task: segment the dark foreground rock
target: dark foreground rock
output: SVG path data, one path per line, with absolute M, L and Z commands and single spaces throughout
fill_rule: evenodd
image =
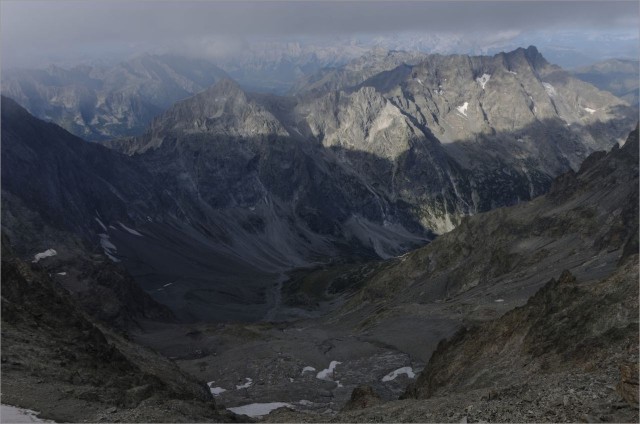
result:
M 44 418 L 62 422 L 100 421 L 153 422 L 232 421 L 233 414 L 218 411 L 206 385 L 185 374 L 173 363 L 151 351 L 134 344 L 105 327 L 97 324 L 76 305 L 69 295 L 44 272 L 35 269 L 11 254 L 9 245 L 3 237 L 2 252 L 2 390 L 4 403 L 40 411 Z
M 374 390 L 371 386 L 359 386 L 353 390 L 352 394 L 350 399 L 344 407 L 342 411 L 348 411 L 362 409 L 376 405 L 381 403 L 382 401 L 380 397 Z

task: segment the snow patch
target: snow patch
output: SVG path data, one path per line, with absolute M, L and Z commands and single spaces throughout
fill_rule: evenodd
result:
M 210 387 L 210 391 L 212 395 L 217 396 L 218 396 L 222 393 L 227 391 L 227 390 L 221 387 Z
M 312 372 L 316 371 L 316 368 L 309 366 L 305 366 L 302 371 L 301 374 L 304 374 L 306 372 Z
M 10 405 L 0 404 L 0 415 L 2 423 L 38 423 L 36 422 L 54 423 L 54 421 L 46 420 L 42 419 L 37 416 L 39 412 L 27 409 L 15 407 Z
M 67 274 L 66 272 L 60 272 L 58 273 L 57 274 L 57 275 L 64 276 L 68 275 Z
M 245 415 L 254 418 L 263 416 L 268 414 L 274 410 L 279 408 L 286 407 L 292 407 L 292 405 L 288 403 L 280 402 L 273 402 L 271 403 L 255 403 L 237 407 L 227 408 L 230 411 L 240 415 Z
M 102 247 L 105 254 L 111 261 L 116 262 L 120 262 L 120 260 L 115 257 L 114 254 L 118 249 L 110 242 L 110 238 L 107 234 L 101 233 L 100 235 L 99 233 L 101 247 Z
M 120 260 L 116 258 L 116 257 L 109 253 L 105 251 L 104 253 L 111 261 L 115 263 L 120 262 Z
M 458 111 L 459 112 L 466 117 L 467 116 L 466 112 L 468 107 L 468 102 L 464 102 L 464 104 L 460 106 L 456 107 L 456 108 Z
M 408 378 L 412 378 L 411 379 L 415 378 L 415 374 L 413 371 L 412 367 L 404 367 L 397 369 L 383 377 L 381 381 L 384 382 L 392 381 L 400 375 L 402 374 L 406 374 Z
M 542 84 L 545 90 L 550 97 L 553 97 L 557 95 L 557 93 L 555 89 L 551 84 L 544 82 Z
M 166 283 L 168 284 L 164 284 L 163 287 L 167 287 L 173 284 L 174 283 Z
M 417 82 L 421 85 L 424 85 L 421 79 L 420 78 L 416 78 Z
M 225 389 L 221 387 L 210 387 L 210 391 L 212 395 L 217 396 L 219 396 L 221 393 L 226 392 L 226 389 Z
M 31 263 L 36 263 L 45 258 L 57 255 L 57 254 L 56 250 L 52 249 L 48 249 L 45 251 L 34 255 L 34 259 Z
M 480 84 L 482 89 L 484 90 L 485 88 L 486 83 L 490 80 L 491 76 L 492 75 L 488 74 L 484 73 L 481 77 L 476 78 L 476 81 Z
M 596 112 L 596 110 L 591 108 L 585 107 L 583 109 L 590 114 L 592 114 Z
M 500 303 L 504 302 L 504 299 L 496 299 L 495 302 Z
M 120 222 L 117 223 L 125 230 L 131 234 L 142 237 L 142 234 L 135 230 L 128 227 L 122 223 Z
M 103 222 L 97 217 L 93 218 L 96 220 L 98 224 L 102 227 L 103 231 L 107 232 L 107 229 Z
M 297 402 L 299 405 L 311 407 L 311 406 L 315 405 L 315 403 L 304 399 Z
M 208 382 L 207 385 L 209 387 L 210 391 L 214 396 L 218 396 L 222 393 L 227 391 L 227 390 L 221 387 L 214 387 L 215 381 L 210 381 L 212 382 Z
M 244 384 L 240 385 L 236 385 L 236 389 L 238 390 L 248 388 L 252 385 L 252 379 L 250 378 L 245 378 L 246 382 Z
M 511 71 L 512 70 L 507 70 L 508 73 L 515 75 L 517 75 L 517 72 Z
M 99 234 L 100 239 L 100 243 L 103 248 L 103 249 L 111 251 L 117 251 L 117 248 L 110 241 L 110 237 L 106 234 L 100 233 L 102 234 Z
M 333 381 L 333 376 L 335 368 L 338 365 L 342 363 L 338 361 L 331 361 L 329 368 L 323 370 L 317 373 L 316 378 L 319 379 L 329 381 Z

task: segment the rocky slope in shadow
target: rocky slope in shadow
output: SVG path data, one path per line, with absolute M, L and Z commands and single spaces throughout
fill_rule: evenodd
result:
M 591 155 L 577 173 L 569 172 L 556 180 L 550 193 L 529 203 L 468 218 L 463 225 L 421 249 L 373 269 L 363 280 L 360 288 L 340 311 L 326 317 L 324 328 L 349 329 L 362 341 L 375 342 L 425 360 L 428 364 L 399 401 L 384 402 L 371 394 L 371 389 L 362 388 L 357 392 L 366 395 L 361 403 L 357 396 L 338 417 L 279 410 L 266 418 L 268 422 L 301 421 L 368 422 L 376 421 L 417 422 L 505 421 L 510 422 L 580 421 L 587 422 L 635 422 L 638 418 L 638 157 L 638 129 L 632 132 L 623 147 Z M 347 384 L 348 369 L 354 364 L 345 360 L 333 377 Z M 366 384 L 380 391 L 378 379 L 358 383 Z
M 120 222 L 119 229 L 133 218 L 143 216 L 162 201 L 154 197 L 152 183 L 148 188 L 148 175 L 125 157 L 98 145 L 88 143 L 68 133 L 56 125 L 48 124 L 34 118 L 12 101 L 3 97 L 2 102 L 2 229 L 12 241 L 16 255 L 37 263 L 37 267 L 45 271 L 70 292 L 93 317 L 123 331 L 135 325 L 139 319 L 156 319 L 162 321 L 173 321 L 175 317 L 171 311 L 159 304 L 140 288 L 122 267 L 107 258 L 114 252 L 103 222 Z M 53 249 L 55 255 L 39 258 L 36 254 Z
M 439 345 L 425 369 L 402 397 L 406 399 L 340 415 L 339 421 L 368 422 L 375 420 L 403 422 L 495 422 L 638 422 L 638 253 L 626 258 L 613 275 L 605 279 L 587 284 L 578 284 L 570 272 L 564 272 L 558 280 L 552 279 L 523 306 L 510 311 L 498 319 L 461 331 Z
M 2 226 L 14 245 L 15 252 L 22 258 L 32 260 L 36 254 L 53 249 L 57 255 L 42 259 L 41 264 L 99 315 L 113 321 L 128 321 L 127 314 L 139 315 L 139 308 L 146 308 L 145 303 L 134 305 L 131 299 L 140 299 L 124 270 L 118 269 L 112 279 L 102 284 L 98 281 L 107 269 L 114 271 L 126 257 L 133 263 L 134 279 L 143 289 L 159 296 L 161 301 L 176 299 L 180 303 L 172 307 L 179 315 L 186 302 L 185 310 L 197 311 L 200 304 L 205 310 L 218 310 L 203 300 L 196 300 L 193 307 L 179 294 L 164 295 L 170 285 L 182 277 L 192 277 L 183 289 L 187 293 L 192 280 L 202 289 L 202 279 L 209 283 L 211 274 L 231 287 L 231 295 L 218 300 L 241 312 L 247 303 L 257 303 L 262 310 L 244 314 L 252 319 L 263 316 L 270 306 L 266 302 L 264 289 L 275 277 L 251 264 L 235 257 L 223 244 L 225 234 L 213 216 L 209 217 L 210 227 L 195 230 L 184 222 L 197 222 L 204 214 L 198 200 L 188 197 L 176 200 L 160 181 L 129 157 L 94 143 L 88 143 L 70 134 L 58 126 L 36 119 L 10 99 L 2 97 Z M 154 264 L 167 270 L 161 278 L 145 277 L 152 273 Z M 93 296 L 99 293 L 106 297 L 104 303 L 97 306 Z M 142 317 L 163 316 L 157 309 L 145 312 Z M 146 231 L 139 228 L 142 222 L 151 229 Z M 220 309 L 218 318 L 222 319 L 227 311 Z M 247 284 L 235 284 L 240 279 Z
M 407 254 L 368 274 L 364 280 L 357 283 L 362 285 L 345 306 L 340 318 L 367 315 L 363 312 L 383 308 L 387 310 L 380 318 L 372 317 L 368 320 L 374 323 L 384 316 L 398 314 L 393 310 L 414 309 L 417 314 L 421 308 L 445 307 L 449 301 L 468 301 L 463 313 L 466 320 L 483 320 L 486 303 L 499 299 L 501 305 L 519 305 L 546 282 L 564 269 L 569 269 L 581 281 L 602 278 L 610 273 L 622 254 L 625 244 L 637 232 L 638 200 L 637 129 L 630 134 L 622 149 L 615 146 L 610 153 L 596 152 L 588 158 L 577 173 L 571 171 L 557 178 L 548 194 L 514 207 L 499 209 L 465 219 L 457 229 L 440 237 L 427 246 Z M 478 300 L 479 295 L 493 299 Z
M 233 415 L 216 410 L 215 404 L 206 386 L 180 371 L 177 366 L 152 351 L 138 346 L 88 317 L 71 298 L 46 272 L 36 269 L 13 255 L 7 239 L 2 235 L 2 402 L 39 411 L 44 418 L 65 422 L 97 421 L 160 422 L 233 421 Z

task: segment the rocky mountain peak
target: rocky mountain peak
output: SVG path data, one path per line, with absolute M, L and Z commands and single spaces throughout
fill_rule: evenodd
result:
M 244 92 L 237 82 L 232 79 L 228 77 L 224 77 L 217 81 L 216 83 L 209 87 L 199 95 L 203 97 L 210 96 L 219 96 L 223 95 L 238 96 L 244 96 Z
M 171 118 L 176 121 L 204 119 L 211 119 L 219 117 L 226 112 L 228 114 L 236 112 L 247 105 L 247 99 L 245 94 L 236 82 L 228 78 L 222 78 L 220 81 L 194 96 L 177 103 L 156 120 L 161 122 Z
M 287 130 L 269 110 L 248 96 L 236 82 L 228 78 L 222 78 L 213 85 L 190 98 L 177 102 L 173 106 L 153 120 L 152 124 L 145 134 L 124 143 L 120 142 L 122 149 L 129 154 L 140 153 L 160 146 L 168 139 L 175 141 L 177 135 L 191 137 L 201 135 L 250 139 L 261 138 L 269 136 L 289 136 Z
M 543 56 L 533 44 L 526 49 L 524 51 L 525 56 L 529 62 L 535 68 L 544 66 L 549 64 Z

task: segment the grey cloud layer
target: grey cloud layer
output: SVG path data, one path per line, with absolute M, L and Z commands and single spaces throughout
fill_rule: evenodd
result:
M 120 45 L 132 48 L 138 45 L 160 44 L 216 36 L 232 37 L 345 35 L 361 33 L 385 33 L 403 31 L 480 31 L 533 30 L 575 27 L 596 29 L 601 28 L 632 27 L 638 25 L 638 3 L 634 1 L 564 2 L 504 2 L 380 2 L 288 2 L 120 1 L 23 1 L 3 0 L 2 5 L 2 50 L 10 58 L 18 58 L 53 49 L 64 51 L 100 49 Z

